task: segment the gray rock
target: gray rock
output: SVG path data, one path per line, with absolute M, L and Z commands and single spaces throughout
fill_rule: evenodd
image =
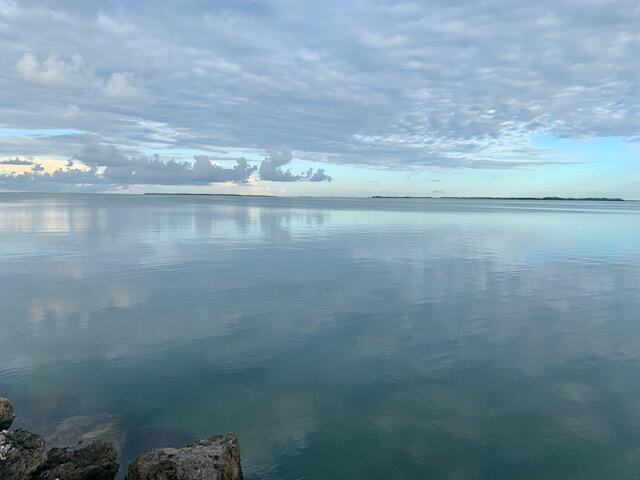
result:
M 113 444 L 119 453 L 125 440 L 125 430 L 120 417 L 110 414 L 102 413 L 89 416 L 77 416 L 68 418 L 58 425 L 53 432 L 45 437 L 48 447 L 77 447 L 81 445 L 85 445 L 95 441 L 107 442 Z
M 3 430 L 0 434 L 0 479 L 22 480 L 26 480 L 30 479 L 32 475 L 45 461 L 46 457 L 43 437 L 25 430 L 20 429 L 13 431 Z
M 3 397 L 0 397 L 0 431 L 9 429 L 15 418 L 15 415 L 13 407 L 9 400 Z
M 187 445 L 181 448 L 166 448 L 153 450 L 140 454 L 129 467 L 125 480 L 243 480 L 240 459 L 240 453 L 237 437 L 231 433 L 224 435 L 216 436 Z
M 113 480 L 118 470 L 117 453 L 113 445 L 105 442 L 94 442 L 86 446 L 78 449 L 62 448 L 54 448 L 49 450 L 47 460 L 32 478 L 35 480 Z

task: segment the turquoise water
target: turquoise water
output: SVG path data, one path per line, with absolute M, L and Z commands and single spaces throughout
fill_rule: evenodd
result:
M 248 479 L 637 479 L 640 475 L 640 203 L 523 201 L 298 199 L 144 196 L 0 194 L 0 395 L 11 396 L 20 416 L 16 426 L 35 428 L 73 415 L 106 412 L 122 416 L 128 434 L 120 459 L 125 466 L 140 449 L 175 444 L 230 430 L 239 434 L 245 472 Z

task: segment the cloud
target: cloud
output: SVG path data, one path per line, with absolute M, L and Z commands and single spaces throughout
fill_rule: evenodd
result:
M 9 2 L 0 12 L 3 47 L 0 51 L 0 102 L 3 106 L 3 125 L 15 128 L 70 128 L 100 135 L 123 150 L 156 151 L 171 149 L 201 153 L 220 151 L 259 153 L 279 145 L 301 160 L 387 169 L 511 169 L 538 168 L 575 161 L 532 141 L 536 133 L 575 138 L 611 137 L 636 139 L 640 134 L 640 85 L 637 73 L 640 38 L 640 8 L 635 0 L 512 2 L 508 0 L 401 2 L 374 0 L 346 3 L 336 0 L 303 4 L 274 0 L 270 2 L 182 2 L 84 2 L 71 4 L 44 2 Z M 318 171 L 311 175 L 288 168 L 280 153 L 260 166 L 261 178 L 289 182 L 323 178 Z M 43 154 L 69 157 L 77 151 L 78 143 L 59 137 L 32 144 L 37 150 L 14 150 L 7 154 Z
M 130 185 L 208 185 L 214 183 L 226 183 L 247 184 L 254 173 L 258 172 L 258 167 L 249 163 L 245 158 L 236 158 L 233 167 L 223 167 L 215 162 L 228 162 L 229 158 L 216 158 L 206 155 L 194 155 L 190 161 L 163 159 L 157 155 L 128 155 L 114 145 L 106 144 L 95 138 L 89 138 L 77 152 L 69 158 L 65 166 L 51 173 L 46 172 L 41 164 L 16 158 L 3 161 L 0 165 L 32 165 L 31 172 L 0 174 L 0 187 L 11 189 L 25 189 L 30 190 L 44 188 L 48 185 L 68 185 L 75 184 L 89 190 L 100 190 L 124 187 Z M 315 171 L 311 169 L 299 174 L 294 174 L 289 170 L 284 171 L 280 168 L 289 163 L 293 157 L 290 151 L 271 151 L 265 160 L 261 162 L 259 171 L 262 179 L 278 182 L 287 182 L 307 180 L 313 182 L 332 181 L 322 168 Z
M 332 181 L 332 177 L 326 174 L 324 169 L 319 169 L 315 172 L 310 171 L 309 169 L 308 176 L 309 181 L 314 182 L 321 182 L 325 181 L 330 182 Z
M 304 175 L 298 175 L 294 174 L 289 170 L 284 171 L 280 168 L 292 161 L 292 151 L 277 151 L 273 150 L 268 152 L 268 156 L 261 162 L 259 172 L 261 180 L 265 180 L 287 182 L 294 181 L 298 181 L 302 179 Z
M 294 182 L 306 180 L 314 182 L 331 181 L 331 177 L 325 174 L 325 172 L 322 168 L 315 172 L 311 169 L 305 172 L 297 174 L 292 173 L 291 169 L 284 170 L 281 168 L 288 164 L 292 161 L 292 152 L 287 150 L 269 150 L 266 158 L 260 164 L 259 173 L 262 180 L 281 182 Z
M 73 159 L 81 162 L 91 167 L 103 166 L 107 167 L 112 166 L 122 166 L 131 164 L 131 160 L 124 155 L 119 149 L 112 145 L 106 145 L 94 140 L 90 140 L 84 144 L 82 150 L 73 156 Z
M 95 73 L 93 69 L 87 67 L 82 57 L 75 53 L 68 62 L 54 55 L 50 55 L 45 59 L 41 61 L 31 52 L 25 52 L 16 64 L 16 71 L 27 81 L 43 85 L 78 86 L 90 87 L 101 92 L 107 96 L 117 98 L 127 98 L 142 95 L 144 91 L 136 75 L 130 72 L 116 72 L 104 79 Z M 68 108 L 66 113 L 77 114 L 78 106 Z
M 139 184 L 166 185 L 205 185 L 210 183 L 225 182 L 245 183 L 257 168 L 249 165 L 245 159 L 238 159 L 235 166 L 231 168 L 226 168 L 213 163 L 209 157 L 204 155 L 195 156 L 192 162 L 170 160 L 166 161 L 161 159 L 157 156 L 126 156 L 118 149 L 112 145 L 106 145 L 96 142 L 88 142 L 81 151 L 72 158 L 89 167 L 98 179 L 97 183 L 103 183 L 116 185 Z
M 82 114 L 81 113 L 80 109 L 75 105 L 68 105 L 68 106 L 64 108 L 61 112 L 61 116 L 66 119 L 72 119 L 77 117 Z
M 85 68 L 84 63 L 79 55 L 74 55 L 68 63 L 55 56 L 50 56 L 41 62 L 33 53 L 27 52 L 18 61 L 15 67 L 25 80 L 46 85 L 62 85 L 70 83 L 74 77 L 87 75 Z
M 142 93 L 142 89 L 136 85 L 137 81 L 136 76 L 129 72 L 125 72 L 121 73 L 114 73 L 109 77 L 104 86 L 104 90 L 107 95 L 111 97 L 121 98 L 134 97 L 139 95 Z
M 43 166 L 34 162 L 32 171 L 19 174 L 8 174 L 0 175 L 0 187 L 11 189 L 23 189 L 32 190 L 56 184 L 60 186 L 73 184 L 93 190 L 123 187 L 129 185 L 207 185 L 212 183 L 229 182 L 240 184 L 247 183 L 257 167 L 249 165 L 248 161 L 243 158 L 237 159 L 233 167 L 227 168 L 214 163 L 210 157 L 203 155 L 195 156 L 192 162 L 161 159 L 157 156 L 126 156 L 115 146 L 89 141 L 80 152 L 67 162 L 66 169 L 59 169 L 51 173 L 45 172 Z
M 19 166 L 29 166 L 34 165 L 34 162 L 33 162 L 29 160 L 24 160 L 17 157 L 14 158 L 0 161 L 0 165 Z

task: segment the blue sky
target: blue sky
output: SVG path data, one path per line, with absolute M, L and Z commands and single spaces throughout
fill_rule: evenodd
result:
M 148 192 L 165 191 L 291 195 L 456 195 L 617 196 L 640 199 L 639 143 L 640 139 L 640 5 L 630 0 L 578 0 L 527 2 L 488 0 L 450 2 L 435 0 L 421 2 L 376 0 L 308 2 L 245 0 L 160 2 L 0 0 L 0 104 L 0 190 Z

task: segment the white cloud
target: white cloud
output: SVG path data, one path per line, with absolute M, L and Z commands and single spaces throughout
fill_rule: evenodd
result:
M 142 89 L 136 85 L 137 81 L 135 75 L 129 72 L 124 72 L 120 73 L 114 73 L 109 77 L 104 86 L 104 90 L 107 95 L 111 97 L 121 98 L 134 97 L 139 95 L 142 93 Z
M 130 72 L 114 72 L 106 78 L 97 75 L 93 69 L 87 67 L 82 57 L 77 54 L 72 56 L 68 62 L 55 55 L 50 55 L 41 61 L 37 56 L 30 52 L 25 52 L 16 64 L 16 70 L 26 81 L 44 85 L 52 85 L 88 87 L 101 92 L 110 97 L 119 98 L 128 98 L 142 95 L 143 89 L 137 76 Z
M 87 74 L 82 58 L 78 55 L 74 55 L 68 63 L 55 56 L 50 56 L 41 62 L 33 53 L 27 52 L 18 60 L 16 67 L 17 70 L 25 80 L 46 85 L 63 85 L 71 83 L 76 76 L 86 76 Z

